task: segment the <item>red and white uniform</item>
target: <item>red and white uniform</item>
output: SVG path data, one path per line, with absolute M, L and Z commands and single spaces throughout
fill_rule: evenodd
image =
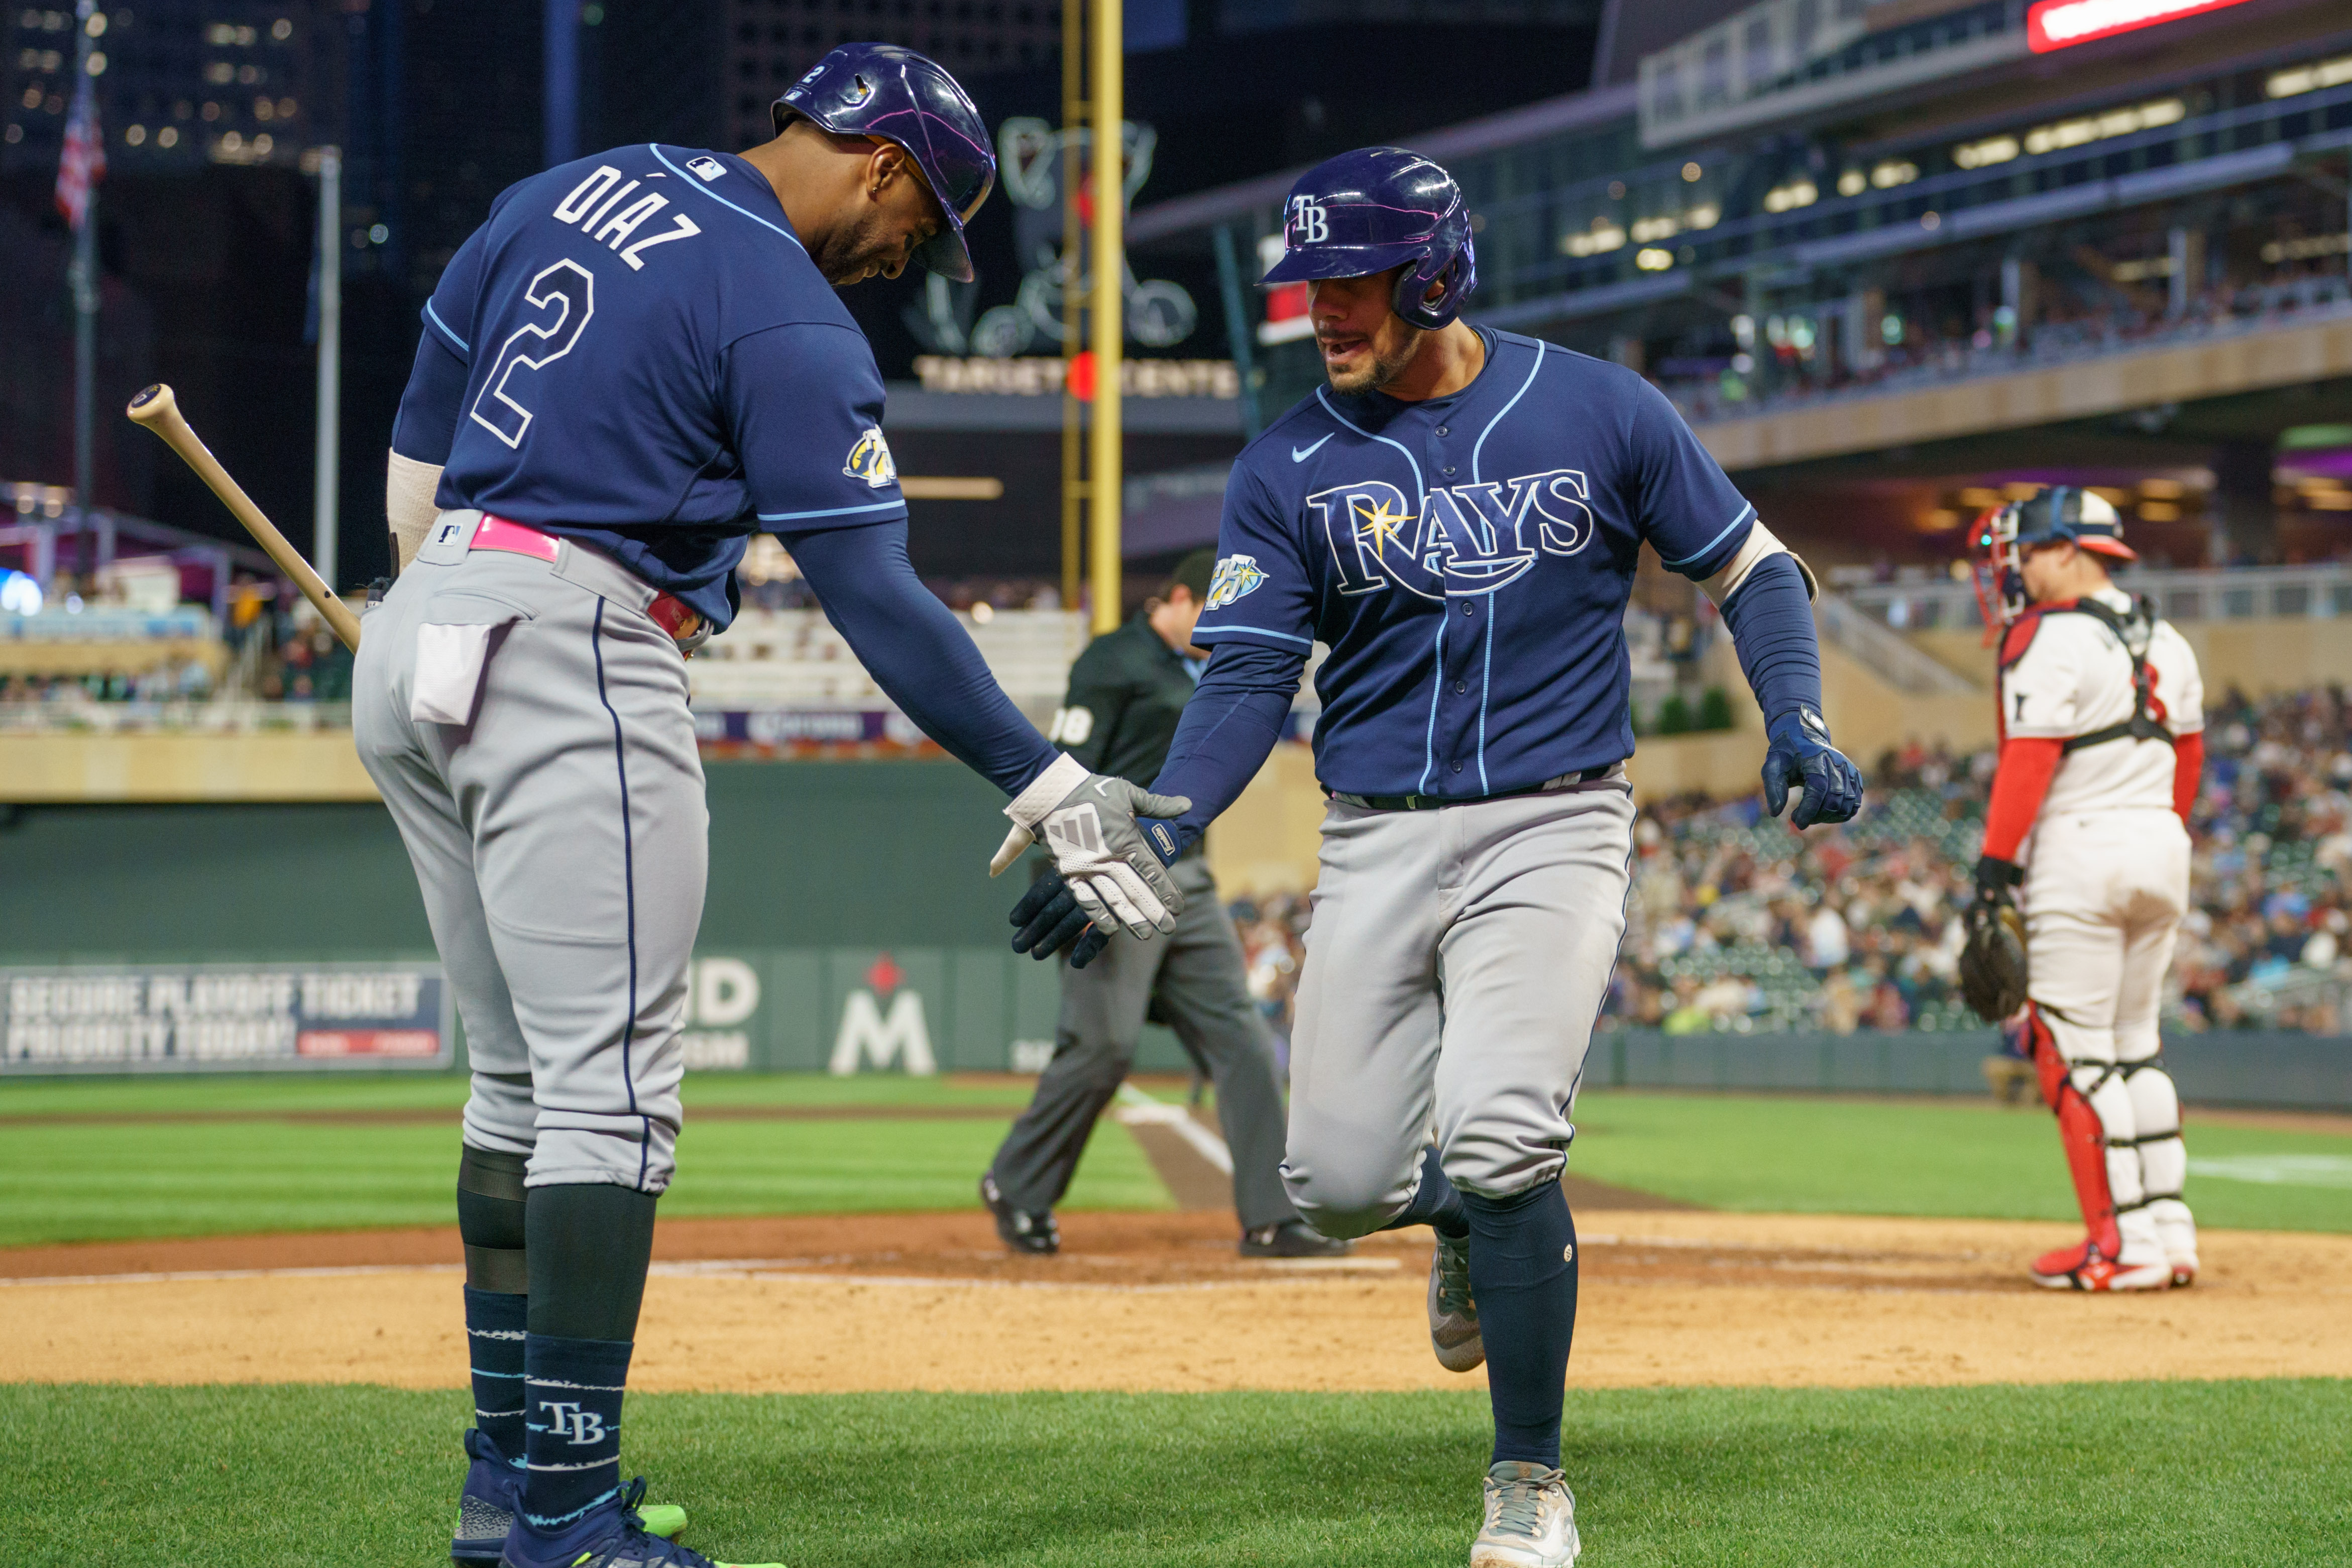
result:
M 2202 680 L 2192 649 L 2168 622 L 2137 622 L 2130 596 L 2110 587 L 2095 599 L 2126 624 L 2123 631 L 2073 601 L 2034 605 L 2005 630 L 1998 686 L 2002 742 L 1987 826 L 1985 854 L 2022 864 L 2031 1016 L 2047 1096 L 2061 1113 L 2062 1135 L 2081 1134 L 2076 1179 L 2095 1241 L 2103 1230 L 2095 1146 L 2104 1146 L 2104 1183 L 2115 1228 L 2105 1256 L 2129 1271 L 2168 1265 L 2168 1279 L 2183 1283 L 2196 1272 L 2195 1224 L 2181 1195 L 2186 1163 L 2176 1089 L 2159 1062 L 2158 1016 L 2164 979 L 2189 894 L 2189 843 L 2186 826 L 2202 763 Z M 2070 1131 L 2061 1092 L 2068 1082 L 2096 1119 Z M 2143 636 L 2145 653 L 2137 665 L 2126 638 Z M 2154 721 L 2127 733 L 2137 714 Z

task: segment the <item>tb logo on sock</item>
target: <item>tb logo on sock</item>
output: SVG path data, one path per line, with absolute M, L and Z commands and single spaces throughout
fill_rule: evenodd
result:
M 599 1443 L 606 1436 L 604 1417 L 600 1413 L 583 1409 L 578 1402 L 542 1401 L 541 1409 L 551 1414 L 550 1430 L 557 1436 L 564 1437 L 576 1446 Z

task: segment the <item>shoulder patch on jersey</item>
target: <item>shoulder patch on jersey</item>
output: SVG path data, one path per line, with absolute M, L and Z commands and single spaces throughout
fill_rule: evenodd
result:
M 714 182 L 722 177 L 726 172 L 724 165 L 714 157 L 703 156 L 689 161 L 686 167 L 698 177 L 705 182 Z
M 1267 580 L 1252 555 L 1236 554 L 1221 559 L 1216 564 L 1203 608 L 1207 611 L 1216 610 L 1255 591 Z
M 842 472 L 846 476 L 864 479 L 870 488 L 880 489 L 895 483 L 898 478 L 894 458 L 879 426 L 868 426 L 852 446 Z

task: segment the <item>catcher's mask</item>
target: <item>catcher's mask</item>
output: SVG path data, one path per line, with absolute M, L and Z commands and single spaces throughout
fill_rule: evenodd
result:
M 2024 556 L 2038 547 L 2064 542 L 2126 563 L 2137 558 L 2122 539 L 2122 521 L 2112 504 L 2095 492 L 2074 486 L 2046 487 L 2031 498 L 1982 512 L 1973 531 L 1975 555 L 1972 563 L 1976 593 L 1989 644 L 2024 613 L 2030 602 L 2021 571 Z

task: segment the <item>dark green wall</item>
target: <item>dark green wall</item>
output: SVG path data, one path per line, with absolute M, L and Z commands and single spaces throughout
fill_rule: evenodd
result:
M 37 805 L 17 809 L 0 830 L 0 962 L 78 960 L 349 959 L 430 954 L 431 942 L 406 857 L 387 813 L 373 805 Z M 985 868 L 1006 826 L 995 788 L 951 762 L 712 763 L 709 767 L 712 866 L 700 946 L 714 948 L 992 945 L 1003 938 L 1016 877 L 991 882 Z

